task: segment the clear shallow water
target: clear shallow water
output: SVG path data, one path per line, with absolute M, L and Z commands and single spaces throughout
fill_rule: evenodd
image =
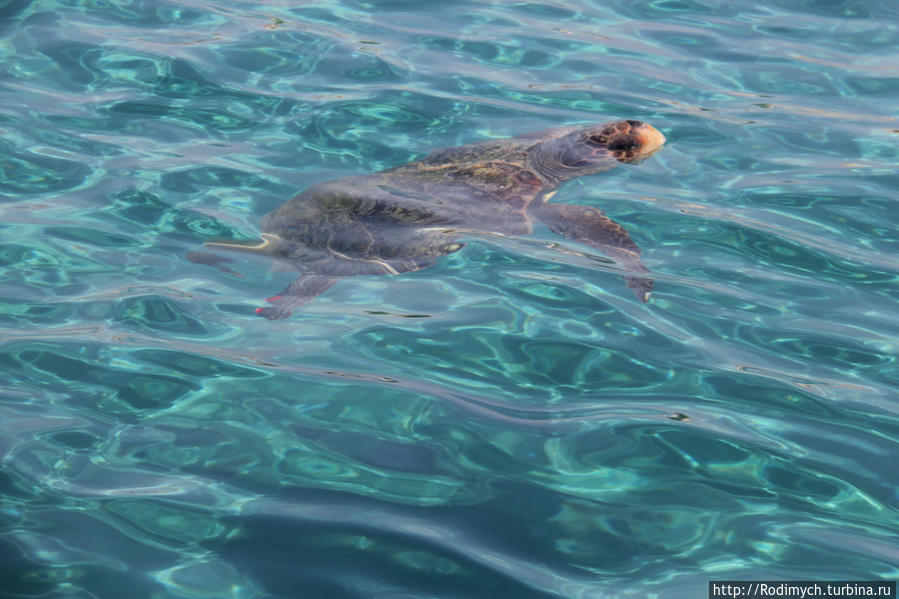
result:
M 0 375 L 2 596 L 143 597 L 704 597 L 708 578 L 899 578 L 897 298 L 898 13 L 893 1 L 863 2 L 369 3 L 10 2 L 0 5 Z M 432 268 L 403 276 L 346 278 L 285 322 L 265 322 L 252 311 L 293 277 L 260 259 L 238 260 L 229 274 L 184 259 L 209 238 L 256 236 L 260 217 L 311 183 L 400 165 L 432 149 L 561 125 L 620 117 L 646 119 L 668 135 L 669 145 L 646 163 L 571 182 L 552 201 L 597 205 L 629 230 L 657 281 L 653 301 L 640 306 L 610 265 L 541 228 L 525 239 L 476 239 Z

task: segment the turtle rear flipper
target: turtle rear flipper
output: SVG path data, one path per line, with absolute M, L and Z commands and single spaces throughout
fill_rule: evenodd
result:
M 215 248 L 245 252 L 269 254 L 275 255 L 282 249 L 285 244 L 283 240 L 277 235 L 269 233 L 263 233 L 260 240 L 238 241 L 213 241 L 204 243 L 204 247 Z
M 255 313 L 271 321 L 289 317 L 293 309 L 308 302 L 327 289 L 340 278 L 315 274 L 307 274 L 299 277 L 289 285 L 279 294 L 267 299 L 272 305 L 255 309 Z
M 605 216 L 600 210 L 588 206 L 542 203 L 532 208 L 532 213 L 555 233 L 574 240 L 596 249 L 614 260 L 630 273 L 650 273 L 640 260 L 640 250 L 627 233 L 619 224 Z M 648 301 L 653 287 L 653 279 L 629 273 L 625 278 L 626 285 L 633 290 L 639 300 L 644 303 Z
M 196 251 L 189 251 L 186 256 L 189 261 L 194 263 L 213 266 L 226 273 L 238 277 L 244 276 L 226 265 L 234 262 L 232 259 L 208 253 Z

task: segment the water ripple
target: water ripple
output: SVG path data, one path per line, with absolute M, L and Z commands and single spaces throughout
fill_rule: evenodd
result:
M 897 55 L 894 2 L 679 1 L 417 4 L 404 0 L 252 3 L 58 0 L 42 3 L 10 2 L 0 9 L 0 317 L 2 544 L 15 595 L 108 595 L 111 587 L 174 597 L 358 597 L 696 597 L 712 579 L 896 578 L 896 445 L 898 440 L 895 198 Z M 253 316 L 255 307 L 294 277 L 262 258 L 240 257 L 218 269 L 184 259 L 206 240 L 257 238 L 261 216 L 314 182 L 390 168 L 444 147 L 556 126 L 619 117 L 647 119 L 664 131 L 669 144 L 649 161 L 565 185 L 552 201 L 597 206 L 631 233 L 657 283 L 649 305 L 633 302 L 616 264 L 539 226 L 525 239 L 471 234 L 462 250 L 417 273 L 343 279 L 288 320 L 273 323 Z

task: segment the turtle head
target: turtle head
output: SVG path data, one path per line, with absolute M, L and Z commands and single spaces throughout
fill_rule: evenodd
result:
M 542 142 L 535 153 L 535 166 L 544 176 L 557 181 L 563 181 L 576 177 L 599 172 L 612 168 L 620 163 L 639 162 L 655 153 L 665 142 L 665 136 L 649 124 L 634 120 L 622 120 L 564 130 L 563 135 Z
M 625 163 L 638 162 L 654 154 L 666 141 L 664 135 L 651 125 L 640 121 L 632 120 L 627 120 L 607 123 L 593 127 L 587 127 L 584 143 L 593 148 L 605 149 L 617 160 Z

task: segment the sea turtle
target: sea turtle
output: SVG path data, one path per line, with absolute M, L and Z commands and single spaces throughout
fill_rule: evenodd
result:
M 262 240 L 250 245 L 231 242 L 211 242 L 205 246 L 265 253 L 286 262 L 302 274 L 256 313 L 271 320 L 289 317 L 292 309 L 313 299 L 340 278 L 352 275 L 396 274 L 426 268 L 438 258 L 462 248 L 457 239 L 471 233 L 523 235 L 531 232 L 533 219 L 541 220 L 553 232 L 591 247 L 613 259 L 626 273 L 626 283 L 643 303 L 648 300 L 653 283 L 640 259 L 640 250 L 622 227 L 593 207 L 546 202 L 563 182 L 646 158 L 662 146 L 666 138 L 652 126 L 632 119 L 598 124 L 572 126 L 434 151 L 419 161 L 368 175 L 350 177 L 316 184 L 280 206 L 262 219 Z M 195 254 L 194 261 L 215 262 Z

